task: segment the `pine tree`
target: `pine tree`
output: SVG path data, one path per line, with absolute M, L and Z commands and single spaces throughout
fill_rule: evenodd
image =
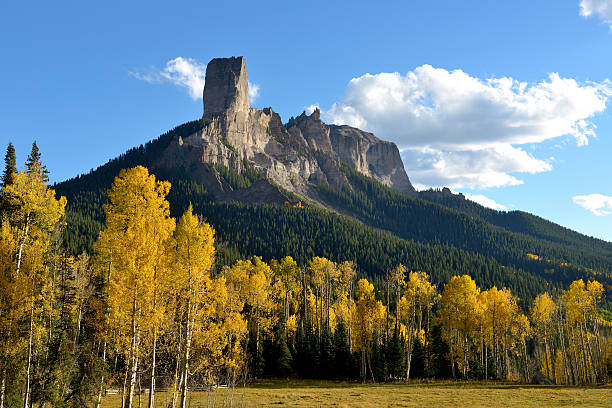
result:
M 275 339 L 274 350 L 275 356 L 274 373 L 276 377 L 287 378 L 293 374 L 292 363 L 293 365 L 293 358 L 288 347 L 286 337 L 284 319 L 279 318 L 275 332 Z
M 411 365 L 411 378 L 425 378 L 425 351 L 423 346 L 421 340 L 417 337 L 414 342 Z
M 26 164 L 26 171 L 29 173 L 33 171 L 41 171 L 44 183 L 48 182 L 48 176 L 49 172 L 44 164 L 42 164 L 40 151 L 35 140 L 32 145 L 32 149 L 27 159 Z
M 393 336 L 391 337 L 389 345 L 388 344 L 387 360 L 389 375 L 392 380 L 401 379 L 405 374 L 405 361 L 404 344 L 398 330 L 394 330 Z
M 381 337 L 385 337 L 379 334 L 378 330 L 375 330 L 373 334 L 371 357 L 371 367 L 374 378 L 374 381 L 386 381 L 388 372 L 387 367 L 387 363 L 385 345 L 382 341 Z
M 342 321 L 336 326 L 333 337 L 333 344 L 335 360 L 335 370 L 334 375 L 336 379 L 345 380 L 351 377 L 350 373 L 351 367 L 351 355 L 348 342 L 347 329 Z
M 335 364 L 335 359 L 333 346 L 332 339 L 332 334 L 328 328 L 324 328 L 321 335 L 321 341 L 319 345 L 320 353 L 319 375 L 317 376 L 320 378 L 330 379 L 333 378 L 336 369 Z
M 16 171 L 16 158 L 14 145 L 10 142 L 9 142 L 6 153 L 5 158 L 5 167 L 3 175 L 3 188 L 13 183 L 14 178 Z

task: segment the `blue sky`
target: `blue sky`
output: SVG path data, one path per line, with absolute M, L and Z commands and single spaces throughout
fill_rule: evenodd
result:
M 258 88 L 252 107 L 272 106 L 285 120 L 315 106 L 321 107 L 325 121 L 357 125 L 399 145 L 410 180 L 421 188 L 447 185 L 493 207 L 525 210 L 581 232 L 612 241 L 612 185 L 611 181 L 612 119 L 610 108 L 612 68 L 612 0 L 490 1 L 429 1 L 371 3 L 358 1 L 260 2 L 96 2 L 3 2 L 0 6 L 0 147 L 14 142 L 20 163 L 24 161 L 34 139 L 38 142 L 54 182 L 94 169 L 129 148 L 145 142 L 184 122 L 202 116 L 202 100 L 198 96 L 206 63 L 213 57 L 245 55 L 250 83 Z

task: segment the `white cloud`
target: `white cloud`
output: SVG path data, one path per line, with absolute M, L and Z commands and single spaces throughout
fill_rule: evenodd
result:
M 586 195 L 578 195 L 573 197 L 573 202 L 578 205 L 588 210 L 597 216 L 603 216 L 612 214 L 612 196 L 607 196 L 600 194 L 590 194 Z
M 508 208 L 504 205 L 500 204 L 493 200 L 481 194 L 478 195 L 464 194 L 466 198 L 479 204 L 483 206 L 497 210 L 504 210 Z
M 409 176 L 418 184 L 456 188 L 495 187 L 520 184 L 524 181 L 509 173 L 535 173 L 552 170 L 551 160 L 539 160 L 518 146 L 537 143 L 567 135 L 573 136 L 579 146 L 586 145 L 595 135 L 595 127 L 589 120 L 596 114 L 605 110 L 610 91 L 610 82 L 580 84 L 575 79 L 559 77 L 555 72 L 541 82 L 530 84 L 507 77 L 484 79 L 471 76 L 461 70 L 449 71 L 424 64 L 405 75 L 393 73 L 366 74 L 350 81 L 342 101 L 334 104 L 323 115 L 325 120 L 338 124 L 347 124 L 370 131 L 383 139 L 395 142 L 401 150 Z
M 260 89 L 259 85 L 252 83 L 250 81 L 248 82 L 249 92 L 248 91 L 250 103 L 254 101 L 259 97 L 259 93 Z
M 612 30 L 612 0 L 581 0 L 580 5 L 580 14 L 585 17 L 590 17 L 596 14 L 606 23 L 610 25 L 610 29 Z
M 508 173 L 528 173 L 533 174 L 552 170 L 552 166 L 549 162 L 537 159 L 522 149 L 506 144 L 499 144 L 482 148 L 470 147 L 463 150 L 458 149 L 450 150 L 429 147 L 411 148 L 405 149 L 401 154 L 408 175 L 417 182 L 431 187 L 472 188 L 486 188 L 519 185 L 524 182 Z
M 130 75 L 138 79 L 151 83 L 169 82 L 180 87 L 186 88 L 191 98 L 194 100 L 202 99 L 205 80 L 206 65 L 203 64 L 194 59 L 188 58 L 178 57 L 167 62 L 165 68 L 162 69 L 154 68 L 145 73 L 137 72 L 130 72 Z M 259 96 L 260 86 L 249 82 L 249 97 L 252 102 Z

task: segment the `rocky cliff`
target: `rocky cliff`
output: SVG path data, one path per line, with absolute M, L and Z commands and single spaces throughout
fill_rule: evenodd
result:
M 205 126 L 198 132 L 172 143 L 160 158 L 160 165 L 171 166 L 180 165 L 189 171 L 191 176 L 204 184 L 219 199 L 232 199 L 255 202 L 280 202 L 284 198 L 268 183 L 257 183 L 246 192 L 236 192 L 216 174 L 203 164 L 220 164 L 239 173 L 244 172 L 247 165 L 263 174 L 274 184 L 294 193 L 305 196 L 317 201 L 316 186 L 324 183 L 339 188 L 346 186 L 347 180 L 339 165 L 343 162 L 365 175 L 406 194 L 414 195 L 415 191 L 406 174 L 396 145 L 379 139 L 371 133 L 347 126 L 328 125 L 321 121 L 318 108 L 310 115 L 303 114 L 283 124 L 280 116 L 270 108 L 260 110 L 249 106 L 247 72 L 243 57 L 215 58 L 207 65 L 204 93 L 204 116 Z

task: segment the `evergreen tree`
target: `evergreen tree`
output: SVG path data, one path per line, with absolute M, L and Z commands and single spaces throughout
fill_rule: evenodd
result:
M 410 374 L 411 378 L 425 378 L 425 351 L 423 346 L 419 338 L 416 338 L 414 342 L 412 355 L 411 366 Z
M 17 170 L 16 167 L 16 158 L 14 145 L 10 142 L 9 142 L 6 153 L 5 158 L 5 167 L 3 175 L 3 187 L 13 183 L 14 177 Z
M 284 319 L 280 318 L 278 322 L 277 329 L 275 335 L 276 344 L 275 345 L 276 358 L 275 371 L 275 375 L 278 377 L 286 378 L 292 375 L 293 371 L 292 367 L 293 363 L 293 358 L 288 346 L 285 331 Z
M 336 368 L 335 365 L 335 359 L 333 346 L 332 339 L 332 334 L 328 328 L 323 328 L 321 337 L 321 341 L 319 345 L 320 350 L 319 377 L 321 378 L 330 379 L 334 377 Z
M 450 348 L 447 342 L 445 342 L 442 336 L 442 328 L 437 324 L 432 327 L 431 334 L 431 340 L 429 344 L 430 350 L 429 354 L 432 360 L 431 367 L 433 376 L 437 379 L 450 378 L 452 377 L 450 356 Z
M 49 172 L 44 164 L 42 164 L 40 151 L 35 140 L 32 145 L 32 149 L 30 154 L 28 156 L 26 163 L 26 169 L 28 173 L 35 171 L 41 171 L 43 176 L 43 180 L 45 183 L 48 182 L 48 176 Z M 38 170 L 38 164 L 41 167 Z
M 347 379 L 351 378 L 352 358 L 348 343 L 348 337 L 346 329 L 343 323 L 341 321 L 336 327 L 333 337 L 333 345 L 335 361 L 335 379 Z
M 375 331 L 373 337 L 372 353 L 371 358 L 371 367 L 374 378 L 374 381 L 385 381 L 388 377 L 387 363 L 386 354 L 386 348 L 384 343 L 380 341 L 380 336 L 377 329 Z
M 401 336 L 399 335 L 398 331 L 394 331 L 393 335 L 390 340 L 388 348 L 387 357 L 389 375 L 392 380 L 402 378 L 405 374 L 405 362 L 404 343 Z M 412 372 L 412 366 L 411 369 Z

